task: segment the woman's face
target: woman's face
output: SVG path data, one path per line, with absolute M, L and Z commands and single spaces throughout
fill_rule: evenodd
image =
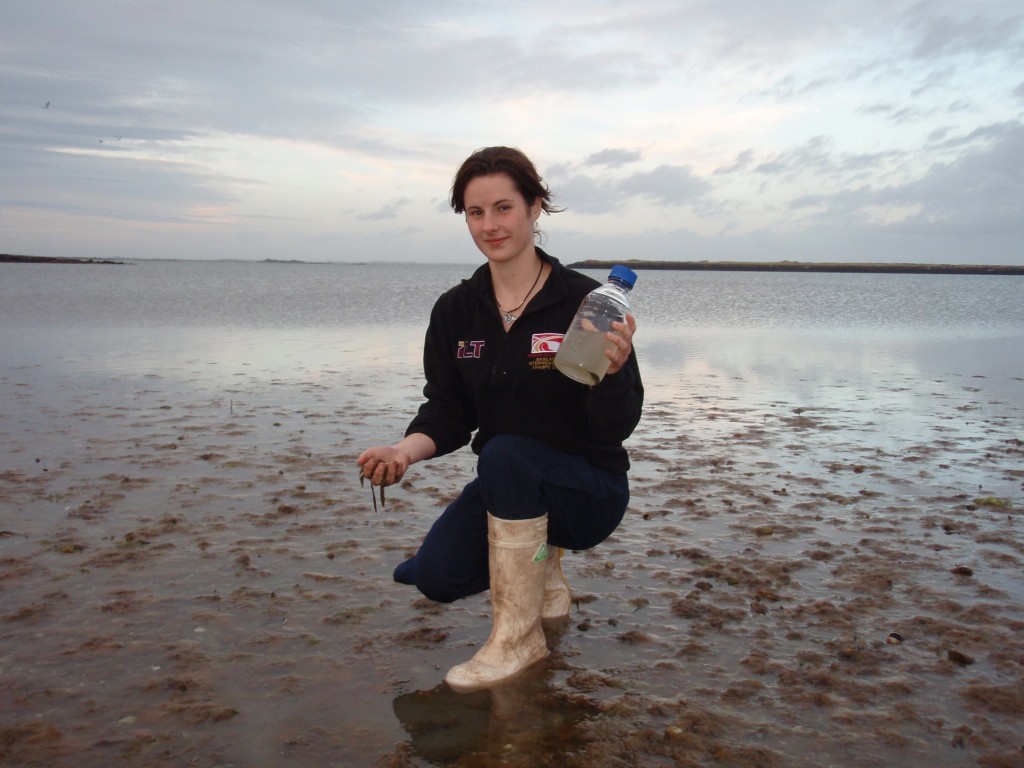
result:
M 534 224 L 539 216 L 541 204 L 539 199 L 532 206 L 528 206 L 510 177 L 503 173 L 474 177 L 467 185 L 464 196 L 464 207 L 468 227 L 475 243 L 482 253 L 491 261 L 510 262 L 525 255 L 532 255 L 534 251 Z

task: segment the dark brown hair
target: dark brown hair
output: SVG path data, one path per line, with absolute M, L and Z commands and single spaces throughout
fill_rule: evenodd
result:
M 497 146 L 479 149 L 472 153 L 462 164 L 455 176 L 450 195 L 450 204 L 455 213 L 462 214 L 465 210 L 465 191 L 470 181 L 477 177 L 498 174 L 505 174 L 511 179 L 529 207 L 540 198 L 542 211 L 549 214 L 564 210 L 551 204 L 551 192 L 536 170 L 533 164 L 525 154 L 516 148 Z

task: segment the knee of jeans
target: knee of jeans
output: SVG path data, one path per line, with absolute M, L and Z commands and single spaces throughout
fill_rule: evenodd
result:
M 421 563 L 417 570 L 415 587 L 428 599 L 441 603 L 450 603 L 462 597 L 446 570 L 437 566 L 431 567 L 431 563 Z
M 508 472 L 510 466 L 523 449 L 525 438 L 512 435 L 499 435 L 490 439 L 481 451 L 478 461 L 478 476 L 482 478 L 486 477 L 492 469 L 504 473 Z
M 450 603 L 465 597 L 477 594 L 487 589 L 489 580 L 486 576 L 478 577 L 471 574 L 453 573 L 444 568 L 421 568 L 417 571 L 416 587 L 424 596 L 433 601 L 441 603 Z
M 511 446 L 515 439 L 514 437 L 507 435 L 498 435 L 491 438 L 484 446 L 480 453 L 478 460 L 480 462 L 488 462 L 503 455 Z
M 418 589 L 427 599 L 440 603 L 451 603 L 461 597 L 430 582 L 422 582 L 417 584 Z

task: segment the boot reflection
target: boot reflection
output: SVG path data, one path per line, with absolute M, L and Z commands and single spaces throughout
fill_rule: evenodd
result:
M 466 754 L 484 750 L 487 744 L 491 710 L 490 692 L 486 690 L 468 693 L 457 693 L 443 683 L 433 689 L 425 691 L 416 691 L 399 696 L 393 702 L 393 711 L 410 737 L 411 746 L 420 757 L 432 763 L 444 765 Z
M 494 758 L 522 757 L 534 754 L 545 735 L 553 710 L 560 710 L 559 698 L 549 684 L 550 674 L 543 669 L 529 670 L 504 684 L 472 692 L 455 692 L 445 682 L 430 690 L 407 693 L 395 698 L 392 708 L 410 738 L 411 749 L 420 757 L 435 765 L 446 765 L 460 757 L 472 754 Z
M 410 737 L 410 746 L 419 757 L 435 765 L 446 765 L 470 753 L 505 760 L 514 756 L 521 758 L 534 754 L 546 743 L 549 750 L 567 737 L 563 729 L 567 722 L 579 719 L 579 702 L 569 702 L 551 683 L 557 672 L 568 669 L 561 647 L 563 638 L 570 629 L 569 616 L 542 620 L 545 641 L 550 654 L 543 663 L 537 664 L 505 683 L 472 692 L 456 692 L 444 682 L 429 690 L 411 692 L 395 697 L 392 710 Z

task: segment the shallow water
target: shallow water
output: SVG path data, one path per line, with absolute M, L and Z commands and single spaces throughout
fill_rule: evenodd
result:
M 632 511 L 611 541 L 564 561 L 577 600 L 570 621 L 548 628 L 551 658 L 514 685 L 466 697 L 439 684 L 447 667 L 468 657 L 490 631 L 486 595 L 441 607 L 390 581 L 392 566 L 412 551 L 439 510 L 473 475 L 468 451 L 416 467 L 376 516 L 353 462 L 362 447 L 400 434 L 419 400 L 421 320 L 435 295 L 468 269 L 414 267 L 389 296 L 387 322 L 367 288 L 397 281 L 391 267 L 142 263 L 131 267 L 0 266 L 0 435 L 5 447 L 0 483 L 0 758 L 12 765 L 702 765 L 731 766 L 1018 765 L 1024 716 L 1024 468 L 1024 325 L 1012 278 L 642 273 L 633 301 L 642 326 L 637 341 L 648 391 L 644 419 L 632 440 Z

